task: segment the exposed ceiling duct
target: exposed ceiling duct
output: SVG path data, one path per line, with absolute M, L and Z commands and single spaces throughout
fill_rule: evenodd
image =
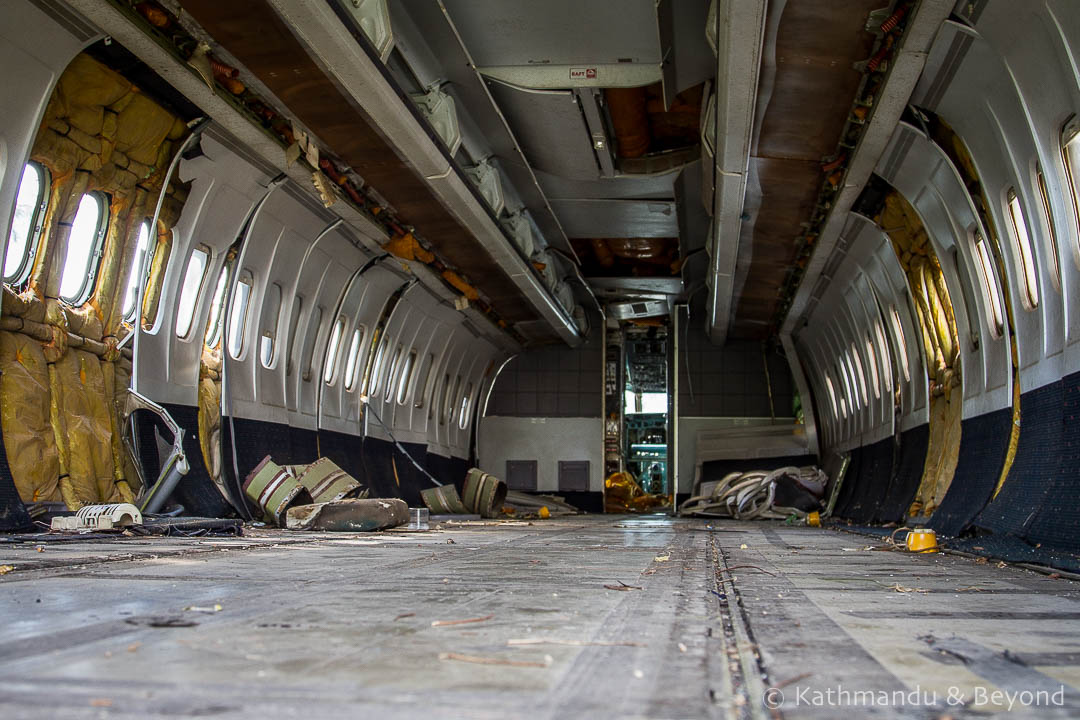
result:
M 392 148 L 398 157 L 406 159 L 415 191 L 387 198 L 394 204 L 412 205 L 406 216 L 442 215 L 440 222 L 416 222 L 418 230 L 453 260 L 457 253 L 491 265 L 482 282 L 499 282 L 515 287 L 526 304 L 548 324 L 556 336 L 574 346 L 583 340 L 571 313 L 564 306 L 564 298 L 555 298 L 526 257 L 515 247 L 474 185 L 452 156 L 460 137 L 452 98 L 439 90 L 420 97 L 427 115 L 440 122 L 429 123 L 407 99 L 377 57 L 368 56 L 368 40 L 354 17 L 333 3 L 298 4 L 276 0 L 266 0 L 267 11 L 277 15 L 307 53 L 343 94 L 342 112 L 348 114 L 350 104 L 363 109 L 364 123 L 377 129 L 378 140 Z M 231 7 L 226 11 L 207 3 L 192 2 L 189 10 L 197 20 L 205 20 L 213 34 L 227 46 L 250 49 L 252 25 L 238 22 L 240 8 Z M 372 152 L 362 152 L 353 144 L 351 152 L 342 152 L 346 159 L 377 187 L 383 187 L 375 177 L 379 170 Z M 428 203 L 416 207 L 419 194 L 429 195 L 440 208 Z M 432 124 L 451 145 L 449 152 L 433 133 Z M 511 303 L 512 293 L 502 293 L 502 304 Z M 448 245 L 453 230 L 458 238 Z M 491 297 L 497 306 L 500 298 Z
M 789 337 L 795 330 L 808 305 L 810 297 L 837 244 L 840 234 L 848 219 L 848 214 L 887 145 L 921 74 L 929 48 L 941 23 L 947 19 L 954 5 L 951 0 L 922 0 L 911 17 L 900 47 L 891 60 L 892 66 L 861 140 L 852 157 L 840 192 L 827 219 L 780 331 L 781 337 Z
M 719 3 L 714 0 L 708 17 L 714 24 L 718 84 L 710 101 L 716 104 L 711 113 L 715 124 L 705 127 L 703 132 L 712 133 L 714 153 L 713 162 L 713 224 L 710 241 L 710 264 L 707 280 L 710 291 L 707 311 L 709 335 L 713 343 L 722 344 L 727 336 L 734 293 L 735 266 L 738 253 L 738 241 L 742 224 L 747 176 L 765 24 L 767 0 L 746 0 Z

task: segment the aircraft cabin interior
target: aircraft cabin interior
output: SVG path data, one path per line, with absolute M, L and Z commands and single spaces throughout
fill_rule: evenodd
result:
M 0 1 L 0 209 L 0 707 L 5 718 L 312 717 L 593 718 L 1080 717 L 1080 8 L 1077 0 L 5 0 Z

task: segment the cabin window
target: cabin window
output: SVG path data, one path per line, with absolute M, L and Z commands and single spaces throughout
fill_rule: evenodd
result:
M 398 372 L 401 356 L 403 351 L 400 344 L 396 349 L 387 371 L 384 398 L 385 402 L 390 402 L 393 396 L 394 382 Z
M 434 355 L 429 353 L 426 358 L 418 376 L 417 386 L 414 392 L 414 406 L 417 408 L 423 408 L 430 389 L 431 382 L 434 375 Z
M 905 382 L 910 382 L 910 370 L 909 366 L 907 345 L 900 318 L 898 311 L 895 306 L 891 306 L 890 311 L 890 317 L 899 352 L 900 366 Z
M 438 405 L 442 408 L 445 408 L 449 400 L 447 399 L 450 393 L 450 378 L 449 373 L 444 373 L 443 378 L 443 393 L 438 401 Z M 443 409 L 438 412 L 438 424 L 442 425 L 446 425 L 446 413 Z
M 349 347 L 345 372 L 345 386 L 347 391 L 351 391 L 355 389 L 358 377 L 359 359 L 360 351 L 365 332 L 364 327 L 355 328 Z
M 1080 118 L 1074 115 L 1066 124 L 1062 133 L 1062 152 L 1066 175 L 1071 193 L 1077 230 L 1080 235 Z M 1080 262 L 1080 256 L 1076 257 Z
M 1060 290 L 1060 281 L 1059 254 L 1056 230 L 1047 187 L 1041 165 L 1037 163 L 1035 171 L 1038 188 L 1045 221 L 1047 226 L 1050 249 L 1050 257 L 1049 262 L 1051 279 L 1055 289 Z
M 323 380 L 327 384 L 333 384 L 336 378 L 336 373 L 338 361 L 338 352 L 341 339 L 345 325 L 345 317 L 340 317 L 334 325 L 329 341 L 324 366 Z
M 70 304 L 78 306 L 86 302 L 90 297 L 99 264 L 107 223 L 106 204 L 102 195 L 98 193 L 89 193 L 83 195 L 71 227 L 68 242 L 67 252 L 60 279 L 60 298 Z
M 1011 221 L 1012 232 L 1010 234 L 1013 246 L 1014 256 L 1020 267 L 1021 273 L 1020 280 L 1023 292 L 1021 296 L 1024 307 L 1029 311 L 1037 308 L 1039 300 L 1037 280 L 1033 253 L 1024 213 L 1014 188 L 1008 191 L 1008 210 Z
M 469 383 L 466 390 L 461 399 L 459 415 L 459 428 L 464 430 L 467 426 L 472 402 L 472 398 L 474 387 L 474 383 Z
M 883 374 L 884 385 L 886 392 L 892 392 L 892 366 L 891 355 L 880 320 L 875 321 L 875 331 L 879 352 L 881 356 L 881 366 Z
M 303 297 L 298 294 L 294 296 L 294 300 L 291 310 L 287 339 L 288 344 L 286 348 L 286 375 L 292 375 L 292 356 L 296 341 L 296 336 L 303 306 Z
M 839 418 L 840 415 L 838 407 L 834 384 L 828 373 L 826 373 L 825 376 L 826 387 L 828 391 L 834 418 Z
M 448 406 L 450 401 L 449 397 L 450 379 L 449 374 L 444 374 L 444 376 L 441 387 L 439 422 L 441 424 L 445 424 Z
M 866 377 L 860 355 L 854 342 L 851 345 L 851 356 L 854 361 L 857 371 L 857 376 L 859 380 L 859 387 L 863 405 L 866 406 L 869 402 Z
M 49 178 L 44 167 L 36 163 L 30 163 L 25 166 L 17 193 L 15 210 L 7 244 L 3 276 L 4 281 L 17 285 L 25 282 L 30 273 L 48 202 Z
M 853 365 L 845 350 L 840 359 L 840 364 L 843 371 L 849 408 L 853 412 L 860 407 L 859 396 L 858 383 L 855 377 Z
M 398 404 L 405 404 L 409 387 L 413 374 L 418 353 L 414 350 L 409 353 L 401 370 L 398 384 L 397 399 Z
M 273 282 L 267 289 L 267 296 L 264 302 L 264 315 L 266 319 L 266 325 L 260 337 L 259 355 L 261 365 L 265 368 L 270 369 L 275 359 L 276 333 L 279 322 L 282 297 L 282 290 L 279 284 Z
M 150 222 L 147 220 L 141 223 L 137 238 L 135 251 L 129 268 L 127 284 L 122 304 L 122 316 L 125 321 L 130 322 L 134 320 L 137 305 L 136 298 L 141 277 L 141 270 L 150 266 L 149 260 L 144 261 L 149 241 Z
M 225 295 L 228 286 L 229 266 L 225 264 L 220 272 L 211 301 L 209 318 L 205 342 L 206 346 L 212 348 L 217 346 L 220 340 L 222 332 Z
M 197 302 L 203 283 L 209 257 L 209 249 L 204 246 L 194 248 L 189 258 L 182 283 L 177 308 L 175 327 L 175 332 L 178 337 L 185 338 L 189 335 L 193 320 Z
M 847 399 L 850 395 L 849 382 L 845 371 L 842 366 L 842 361 L 834 368 L 839 378 L 840 388 L 840 393 L 839 404 L 842 418 L 846 419 L 848 416 L 848 410 Z
M 314 311 L 307 332 L 308 336 L 312 337 L 312 347 L 306 358 L 306 364 L 302 372 L 302 379 L 306 382 L 310 381 L 312 377 L 312 370 L 316 354 L 318 347 L 315 341 L 318 335 L 322 317 L 324 310 L 322 306 L 317 306 Z
M 1004 326 L 1004 311 L 990 254 L 985 241 L 980 232 L 975 232 L 973 242 L 973 249 L 979 263 L 979 272 L 985 301 L 990 310 L 988 319 L 990 332 L 994 338 L 1001 338 Z
M 239 358 L 244 348 L 244 343 L 247 325 L 247 314 L 253 286 L 253 279 L 250 272 L 245 271 L 239 278 L 232 301 L 228 329 L 228 347 L 230 355 L 235 359 Z
M 441 421 L 444 425 L 451 418 L 455 403 L 461 388 L 462 379 L 459 374 L 456 378 L 452 392 L 444 392 L 444 401 L 442 409 L 442 414 Z M 447 378 L 447 387 L 449 387 L 449 378 Z
M 383 368 L 383 364 L 385 357 L 386 338 L 383 334 L 379 340 L 374 362 L 368 382 L 367 393 L 370 397 L 377 395 L 380 385 Z
M 871 386 L 875 399 L 880 399 L 880 379 L 876 355 L 871 336 L 867 334 L 865 341 L 868 358 L 868 362 L 870 369 L 870 374 L 872 383 Z

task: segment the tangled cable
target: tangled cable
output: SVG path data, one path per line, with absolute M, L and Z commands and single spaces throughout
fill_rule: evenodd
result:
M 760 519 L 783 519 L 794 515 L 799 518 L 805 518 L 809 513 L 798 508 L 774 506 L 777 482 L 782 477 L 789 477 L 803 489 L 820 498 L 823 493 L 827 479 L 826 473 L 814 466 L 797 467 L 790 466 L 771 471 L 757 470 L 745 472 L 731 472 L 714 485 L 710 492 L 697 495 L 686 500 L 679 509 L 679 515 L 694 515 L 710 517 L 728 517 L 741 520 Z M 703 483 L 702 490 L 706 489 L 711 483 Z

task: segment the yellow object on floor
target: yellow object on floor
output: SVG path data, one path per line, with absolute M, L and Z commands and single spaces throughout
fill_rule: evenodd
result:
M 605 509 L 609 512 L 642 512 L 671 503 L 670 497 L 665 495 L 655 495 L 646 493 L 635 479 L 633 475 L 627 472 L 620 472 L 610 475 L 605 481 Z
M 921 528 L 911 529 L 904 526 L 893 531 L 889 538 L 890 545 L 897 545 L 896 535 L 901 532 L 907 531 L 903 544 L 909 552 L 924 553 L 937 552 L 939 549 L 937 543 L 935 530 L 925 528 Z
M 912 530 L 907 534 L 906 541 L 906 546 L 909 551 L 914 552 L 937 552 L 936 532 L 931 529 L 920 528 Z

